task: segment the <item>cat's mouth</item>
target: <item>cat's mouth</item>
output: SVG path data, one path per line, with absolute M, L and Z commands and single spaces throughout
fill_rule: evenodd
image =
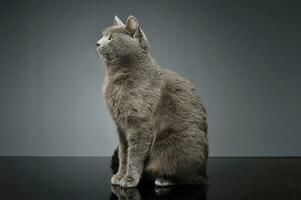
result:
M 106 49 L 100 46 L 99 47 L 98 45 L 97 50 L 101 55 L 105 56 L 108 52 Z

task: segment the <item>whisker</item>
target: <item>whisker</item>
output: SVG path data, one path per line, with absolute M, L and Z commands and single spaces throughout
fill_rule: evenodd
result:
M 95 59 L 98 55 L 98 54 L 97 50 L 93 50 L 95 51 L 90 52 L 83 56 L 86 57 L 86 61 L 87 63 L 91 61 L 95 60 Z
M 101 29 L 105 29 L 105 28 L 104 24 L 100 24 L 100 26 L 103 28 Z

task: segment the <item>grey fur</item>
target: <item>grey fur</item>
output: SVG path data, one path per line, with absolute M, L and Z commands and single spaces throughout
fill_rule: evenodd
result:
M 99 53 L 103 56 L 106 66 L 106 76 L 104 82 L 103 90 L 106 102 L 117 128 L 119 139 L 119 146 L 118 150 L 119 166 L 118 171 L 111 179 L 112 184 L 127 187 L 133 187 L 137 186 L 143 174 L 148 172 L 158 183 L 181 184 L 204 184 L 208 180 L 206 171 L 208 151 L 206 112 L 201 99 L 191 82 L 174 72 L 159 66 L 149 53 L 149 43 L 136 18 L 129 16 L 126 25 L 119 26 L 122 22 L 119 18 L 115 18 L 115 25 L 106 29 L 103 33 L 103 37 L 97 43 Z

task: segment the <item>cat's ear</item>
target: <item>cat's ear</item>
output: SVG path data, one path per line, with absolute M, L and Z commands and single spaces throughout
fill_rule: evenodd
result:
M 113 22 L 114 26 L 125 26 L 122 21 L 117 17 L 119 16 L 115 16 L 114 19 L 114 24 Z
M 139 24 L 137 19 L 134 16 L 130 15 L 127 20 L 126 27 L 127 30 L 130 31 L 131 34 L 134 35 L 136 34 L 139 28 Z
M 133 36 L 139 39 L 140 46 L 147 51 L 149 51 L 150 47 L 150 45 L 146 36 L 143 31 L 139 26 L 135 36 Z
M 150 49 L 150 46 L 145 34 L 144 33 L 142 29 L 140 27 L 138 21 L 135 17 L 130 15 L 127 20 L 126 27 L 127 30 L 131 33 L 132 37 L 137 38 L 139 41 L 141 47 L 147 51 Z

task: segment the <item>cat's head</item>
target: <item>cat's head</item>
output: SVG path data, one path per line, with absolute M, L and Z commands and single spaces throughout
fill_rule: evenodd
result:
M 133 16 L 129 16 L 125 25 L 116 15 L 114 18 L 114 24 L 103 31 L 103 35 L 101 39 L 96 43 L 97 49 L 101 55 L 102 54 L 105 59 L 110 60 L 114 59 L 130 57 L 131 56 L 135 56 L 143 54 L 148 53 L 150 47 L 147 39 L 144 33 L 140 27 L 137 19 Z

